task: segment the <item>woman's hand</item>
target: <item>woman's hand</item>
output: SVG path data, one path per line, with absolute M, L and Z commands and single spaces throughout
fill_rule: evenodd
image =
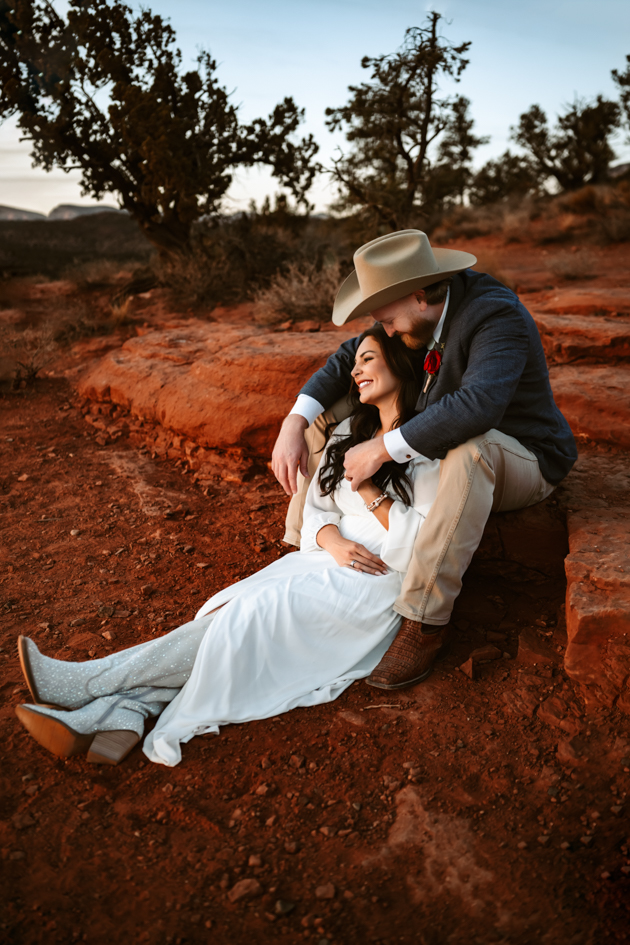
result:
M 318 531 L 316 538 L 317 544 L 325 550 L 329 552 L 339 566 L 352 568 L 357 571 L 375 575 L 388 573 L 387 567 L 383 561 L 358 542 L 346 539 L 341 536 L 337 527 L 331 524 L 325 526 Z

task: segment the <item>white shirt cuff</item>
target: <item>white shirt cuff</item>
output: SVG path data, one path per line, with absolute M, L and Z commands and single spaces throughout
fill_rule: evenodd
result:
M 293 414 L 297 414 L 305 418 L 310 426 L 319 415 L 324 411 L 324 407 L 315 399 L 308 395 L 298 394 L 295 404 L 291 410 L 289 415 Z
M 399 427 L 384 434 L 383 441 L 386 449 L 390 456 L 395 462 L 404 463 L 421 455 L 419 452 L 410 447 L 404 438 Z

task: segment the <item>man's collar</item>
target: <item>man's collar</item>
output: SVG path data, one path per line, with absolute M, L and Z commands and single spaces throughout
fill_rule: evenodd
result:
M 451 286 L 449 285 L 446 296 L 442 313 L 438 323 L 434 330 L 433 337 L 427 346 L 428 350 L 431 350 L 436 347 L 439 343 L 443 327 L 446 317 L 449 305 L 451 290 Z

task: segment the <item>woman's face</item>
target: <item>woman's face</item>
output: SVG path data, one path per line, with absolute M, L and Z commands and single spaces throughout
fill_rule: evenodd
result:
M 385 359 L 380 345 L 376 339 L 368 336 L 361 343 L 356 353 L 355 366 L 351 373 L 359 391 L 360 401 L 364 404 L 378 405 L 398 395 L 401 382 L 391 371 Z

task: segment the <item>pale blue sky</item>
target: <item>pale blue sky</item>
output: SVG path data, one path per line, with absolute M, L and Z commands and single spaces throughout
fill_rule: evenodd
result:
M 625 55 L 630 52 L 630 3 L 624 0 L 527 0 L 526 4 L 499 0 L 436 0 L 432 3 L 395 0 L 234 0 L 230 4 L 223 0 L 153 0 L 145 5 L 171 20 L 187 65 L 200 47 L 208 48 L 219 64 L 219 75 L 245 119 L 268 113 L 280 99 L 289 94 L 307 111 L 304 129 L 313 133 L 320 145 L 320 158 L 325 164 L 344 136 L 332 136 L 324 126 L 324 108 L 345 103 L 348 86 L 368 77 L 360 65 L 361 58 L 391 52 L 401 44 L 406 26 L 422 25 L 428 9 L 438 9 L 450 22 L 442 21 L 442 32 L 454 43 L 471 40 L 470 64 L 456 90 L 471 99 L 477 134 L 491 136 L 490 143 L 477 151 L 477 165 L 507 148 L 510 127 L 532 103 L 539 103 L 552 117 L 577 95 L 589 98 L 599 93 L 615 96 L 610 70 L 625 67 Z M 77 174 L 47 173 L 30 167 L 28 143 L 19 143 L 14 122 L 0 126 L 0 203 L 46 212 L 60 202 L 92 203 L 80 196 Z M 264 171 L 241 174 L 231 190 L 232 208 L 245 207 L 252 196 L 258 201 L 277 188 Z M 311 194 L 318 209 L 323 210 L 332 197 L 323 178 Z M 618 142 L 619 160 L 630 160 L 630 148 L 622 135 Z M 55 4 L 61 11 L 66 5 L 60 0 Z

